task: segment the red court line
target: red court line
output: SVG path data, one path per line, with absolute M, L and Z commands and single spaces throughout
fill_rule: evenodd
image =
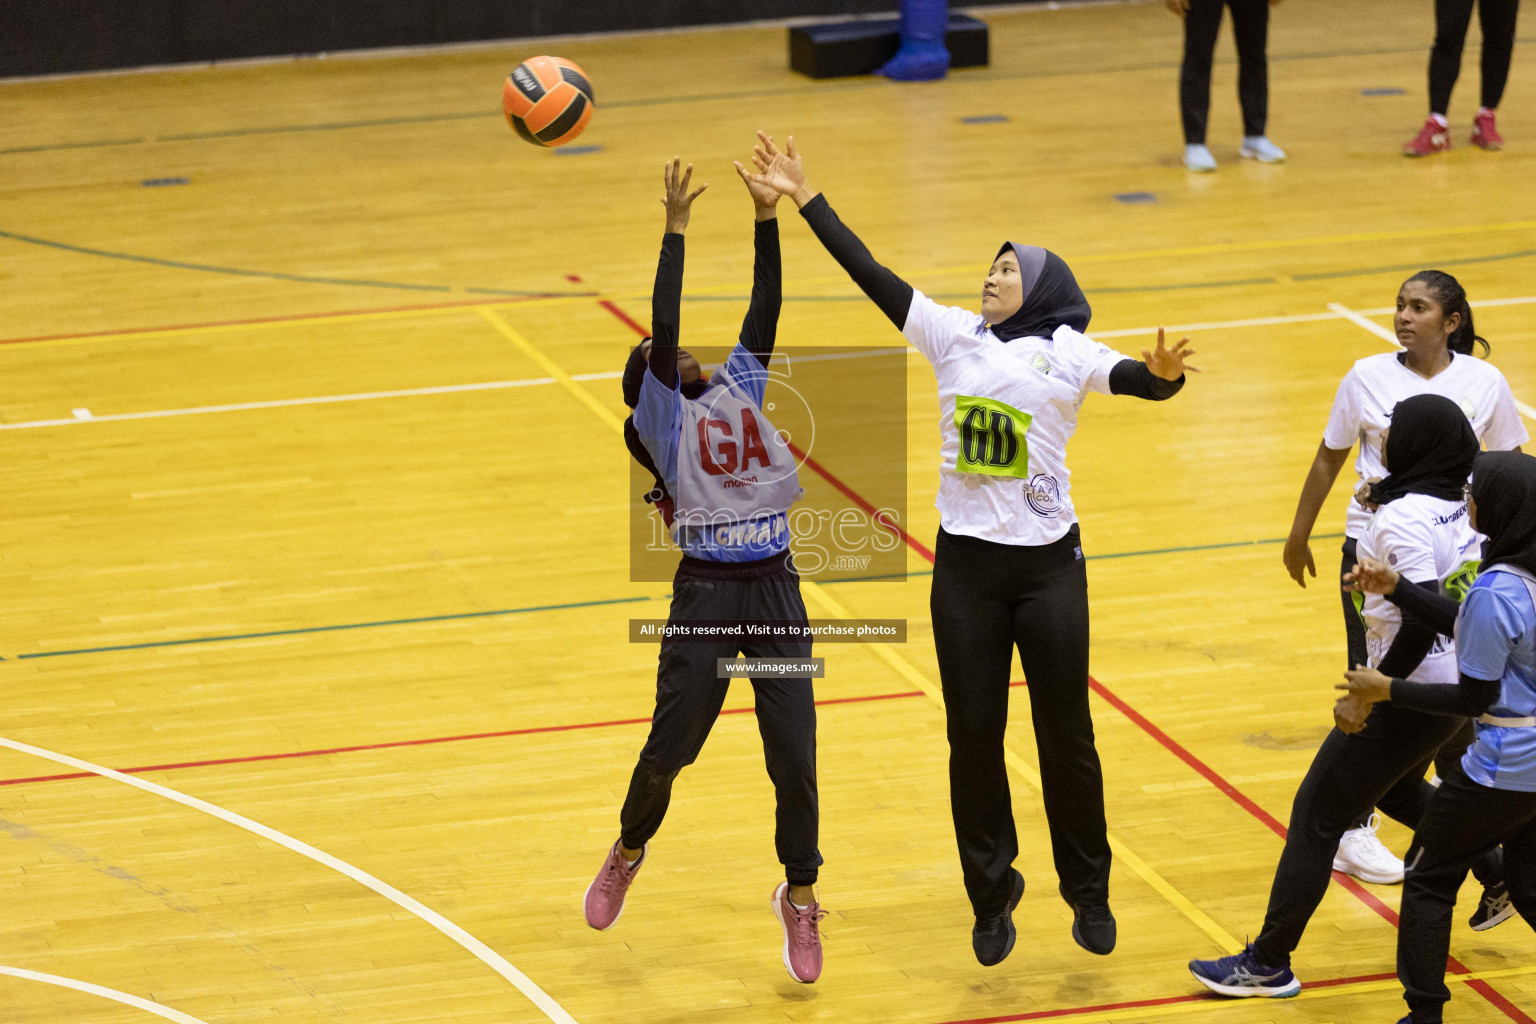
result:
M 565 293 L 548 293 L 519 296 L 489 296 L 479 299 L 427 304 L 369 308 L 317 313 L 284 315 L 186 324 L 107 330 L 82 333 L 0 339 L 0 345 L 44 341 L 86 339 L 96 337 L 137 334 L 271 323 L 283 323 L 343 316 L 458 308 L 470 306 L 496 305 L 559 297 L 582 297 L 596 293 L 579 293 L 575 296 Z
M 648 724 L 652 719 L 648 717 L 555 725 L 375 743 L 290 752 L 160 764 L 116 769 L 126 774 L 141 774 L 150 772 L 300 758 L 484 739 L 643 724 Z M 816 707 L 887 700 L 923 696 L 921 690 L 817 700 Z M 96 777 L 93 772 L 79 772 L 0 780 L 0 786 L 5 786 Z M 755 713 L 755 707 L 722 709 L 721 715 Z M 1022 686 L 1021 682 L 1010 685 Z

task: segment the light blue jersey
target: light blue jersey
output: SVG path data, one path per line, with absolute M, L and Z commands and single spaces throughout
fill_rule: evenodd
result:
M 1456 644 L 1460 672 L 1475 678 L 1501 681 L 1500 695 L 1486 715 L 1499 718 L 1525 718 L 1536 714 L 1536 604 L 1524 578 L 1502 565 L 1494 565 L 1482 573 L 1471 587 L 1463 603 L 1456 629 Z M 1504 727 L 1477 722 L 1476 739 L 1461 762 L 1469 777 L 1479 784 L 1496 789 L 1536 792 L 1536 726 Z
M 635 428 L 675 503 L 674 539 L 685 555 L 717 562 L 753 562 L 785 551 L 790 542 L 786 510 L 800 495 L 795 457 L 761 410 L 769 374 L 758 358 L 740 343 L 711 377 L 711 386 L 697 399 L 684 398 L 679 388 L 667 389 L 647 368 L 634 415 Z

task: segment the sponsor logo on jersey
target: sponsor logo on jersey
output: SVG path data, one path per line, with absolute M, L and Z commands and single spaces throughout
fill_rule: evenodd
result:
M 1024 496 L 1027 505 L 1034 514 L 1043 518 L 1055 518 L 1061 510 L 1058 481 L 1054 477 L 1041 473 L 1024 482 Z M 1081 557 L 1080 548 L 1077 556 Z
M 1037 353 L 1030 359 L 1030 365 L 1039 372 L 1045 375 L 1049 375 L 1052 371 L 1052 367 L 1048 359 L 1044 353 Z

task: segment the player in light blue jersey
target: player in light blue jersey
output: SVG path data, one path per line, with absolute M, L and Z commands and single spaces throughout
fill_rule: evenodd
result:
M 1487 452 L 1477 457 L 1470 487 L 1473 526 L 1487 535 L 1482 572 L 1466 594 L 1455 629 L 1460 681 L 1454 686 L 1405 682 L 1371 670 L 1350 672 L 1343 688 L 1368 701 L 1386 701 L 1432 713 L 1474 716 L 1477 736 L 1456 770 L 1444 778 L 1416 832 L 1407 858 L 1398 949 L 1398 971 L 1410 1012 L 1399 1024 L 1439 1024 L 1450 994 L 1444 980 L 1452 915 L 1458 891 L 1474 859 L 1502 842 L 1506 882 L 1514 908 L 1529 922 L 1536 921 L 1536 457 L 1512 452 Z

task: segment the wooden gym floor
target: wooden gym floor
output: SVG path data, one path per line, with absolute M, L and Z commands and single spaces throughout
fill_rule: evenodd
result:
M 1464 141 L 1477 100 L 1476 26 L 1452 112 L 1454 151 L 1413 163 L 1398 152 L 1423 118 L 1429 3 L 1289 0 L 1273 11 L 1271 135 L 1291 156 L 1279 167 L 1240 162 L 1231 39 L 1224 33 L 1213 91 L 1214 176 L 1183 171 L 1176 111 L 1180 24 L 1157 2 L 991 12 L 993 65 L 934 84 L 805 80 L 786 70 L 783 27 L 753 27 L 0 84 L 0 737 L 0 1019 L 21 1022 L 483 1022 L 1060 1021 L 1391 1022 L 1404 1012 L 1393 976 L 1396 888 L 1334 884 L 1295 959 L 1303 996 L 1283 1003 L 1205 1001 L 1183 962 L 1231 950 L 1258 931 L 1292 793 L 1326 727 L 1343 656 L 1333 575 L 1346 490 L 1340 485 L 1317 528 L 1318 581 L 1301 591 L 1283 573 L 1278 552 L 1336 385 L 1352 360 L 1380 351 L 1397 284 L 1424 265 L 1459 274 L 1516 396 L 1536 404 L 1536 83 L 1524 34 L 1500 118 L 1509 148 L 1485 154 Z M 1121 945 L 1105 960 L 1077 949 L 1051 872 L 1024 690 L 1009 731 L 1025 875 L 1019 947 L 1001 968 L 976 966 L 948 816 L 944 739 L 921 553 L 909 551 L 910 580 L 807 586 L 812 615 L 907 618 L 905 646 L 828 645 L 820 734 L 826 974 L 813 988 L 793 985 L 778 960 L 771 798 L 750 714 L 727 714 L 689 772 L 618 928 L 598 934 L 582 924 L 579 898 L 615 833 L 618 806 L 651 709 L 655 648 L 626 642 L 627 620 L 665 615 L 667 584 L 627 581 L 629 482 L 616 373 L 643 323 L 659 239 L 661 161 L 680 153 L 711 183 L 690 228 L 684 344 L 733 340 L 751 273 L 749 201 L 730 170 L 759 126 L 798 137 L 812 178 L 880 257 L 924 290 L 968 305 L 1004 237 L 1048 245 L 1072 262 L 1095 305 L 1094 335 L 1136 354 L 1162 323 L 1194 337 L 1205 372 L 1170 404 L 1090 399 L 1070 455 L 1093 586 L 1095 706 L 1117 856 L 1112 883 Z M 846 280 L 785 203 L 783 345 L 888 345 L 900 339 Z M 1453 935 L 1455 1022 L 1530 1022 L 1536 1009 L 1536 937 L 1520 921 L 1474 936 L 1467 888 Z M 543 51 L 578 60 L 594 79 L 600 106 L 578 149 L 546 153 L 519 142 L 494 111 L 501 80 L 515 61 Z M 908 362 L 908 529 L 925 546 L 936 532 L 932 375 Z M 1400 853 L 1409 835 L 1390 823 L 1382 835 Z

